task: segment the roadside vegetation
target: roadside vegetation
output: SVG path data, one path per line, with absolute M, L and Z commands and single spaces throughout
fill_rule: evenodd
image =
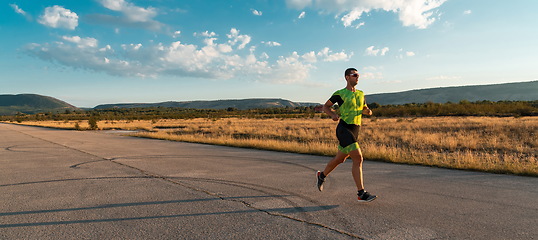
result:
M 0 115 L 0 121 L 18 122 L 31 121 L 39 121 L 52 120 L 56 121 L 81 120 L 88 120 L 91 118 L 98 120 L 148 120 L 171 119 L 185 119 L 204 118 L 215 119 L 235 117 L 240 118 L 303 118 L 326 117 L 321 113 L 316 111 L 316 107 L 272 108 L 244 110 L 240 110 L 236 108 L 218 109 L 194 109 L 176 108 L 152 107 L 150 108 L 117 108 L 93 110 L 84 111 L 80 110 L 66 110 L 62 113 L 47 112 L 35 114 L 27 114 L 19 113 L 15 115 L 5 116 Z M 488 101 L 470 102 L 464 100 L 457 103 L 432 103 L 396 105 L 380 105 L 376 103 L 368 103 L 369 107 L 375 110 L 375 118 L 392 117 L 421 117 L 444 116 L 481 116 L 504 117 L 538 116 L 538 101 L 508 101 L 492 102 Z
M 394 106 L 373 106 L 376 117 L 364 119 L 359 142 L 367 160 L 372 160 L 470 170 L 531 176 L 538 176 L 538 116 L 533 102 L 474 103 L 462 102 L 457 104 L 433 104 Z M 134 130 L 133 136 L 261 149 L 330 156 L 335 155 L 337 142 L 334 132 L 336 123 L 310 108 L 240 110 L 234 109 L 206 110 L 155 108 L 153 109 L 114 109 L 84 112 L 68 112 L 56 115 L 52 114 L 30 115 L 22 116 L 8 116 L 12 119 L 1 119 L 7 122 L 76 130 Z M 457 112 L 447 116 L 428 116 L 427 112 L 438 106 L 437 113 L 449 105 L 454 105 L 458 109 L 472 109 L 478 105 L 483 105 L 478 114 L 470 116 Z M 503 111 L 488 114 L 487 105 L 494 109 L 499 106 Z M 506 111 L 512 105 L 513 112 Z

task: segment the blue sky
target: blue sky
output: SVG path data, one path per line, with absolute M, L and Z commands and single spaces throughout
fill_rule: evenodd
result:
M 538 0 L 499 1 L 429 0 L 269 0 L 230 1 L 120 0 L 8 0 L 0 4 L 0 94 L 34 93 L 55 97 L 79 107 L 93 107 L 97 104 L 256 98 L 280 98 L 301 102 L 325 102 L 334 91 L 345 86 L 343 71 L 349 67 L 356 67 L 361 75 L 358 88 L 367 94 L 393 92 L 424 88 L 531 81 L 538 79 L 538 18 L 535 12 L 538 7 Z

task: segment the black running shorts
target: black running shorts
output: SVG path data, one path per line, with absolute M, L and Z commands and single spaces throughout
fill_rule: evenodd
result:
M 342 152 L 346 154 L 347 154 L 352 151 L 355 150 L 359 149 L 358 140 L 358 136 L 360 128 L 360 125 L 350 124 L 349 124 L 342 120 L 340 120 L 337 126 L 336 131 L 336 135 L 339 142 L 339 144 L 338 149 Z

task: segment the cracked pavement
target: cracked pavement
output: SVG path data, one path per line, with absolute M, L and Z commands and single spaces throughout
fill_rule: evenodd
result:
M 527 239 L 538 236 L 536 225 L 538 221 L 538 178 L 491 174 L 366 161 L 364 165 L 365 183 L 367 190 L 379 196 L 378 200 L 366 204 L 357 202 L 349 163 L 342 164 L 328 177 L 324 192 L 319 192 L 315 186 L 315 173 L 331 159 L 326 157 L 127 137 L 107 132 L 80 132 L 4 124 L 0 124 L 0 183 L 2 207 L 0 213 L 0 239 L 209 239 L 477 239 Z

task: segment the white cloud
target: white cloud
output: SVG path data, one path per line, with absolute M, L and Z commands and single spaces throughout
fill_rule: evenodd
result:
M 277 42 L 271 41 L 267 41 L 269 42 L 262 41 L 261 43 L 266 45 L 269 46 L 273 47 L 280 46 L 281 46 L 281 44 Z
M 303 13 L 302 11 L 298 17 L 298 19 L 303 19 L 305 16 L 306 14 L 303 10 Z
M 316 53 L 313 51 L 306 53 L 300 57 L 307 62 L 312 63 L 318 62 L 317 61 Z
M 346 14 L 340 19 L 345 27 L 347 27 L 351 26 L 354 21 L 360 19 L 363 13 L 366 13 L 370 10 L 358 9 L 357 10 L 353 10 Z
M 172 36 L 174 38 L 180 37 L 179 36 L 181 33 L 181 31 L 177 30 L 179 31 L 175 31 Z
M 32 18 L 29 14 L 22 9 L 16 4 L 9 4 L 15 11 L 17 13 L 23 16 L 28 20 L 31 20 Z
M 258 16 L 262 16 L 262 11 L 259 11 L 255 9 L 252 9 L 252 14 Z
M 97 47 L 98 43 L 97 39 L 93 38 L 82 38 L 78 36 L 69 37 L 67 36 L 63 36 L 62 39 L 67 40 L 65 41 L 76 43 L 79 48 L 93 48 Z
M 242 49 L 251 41 L 251 37 L 247 35 L 240 35 L 238 30 L 234 28 L 233 27 L 230 31 L 230 34 L 227 34 L 227 37 L 230 39 L 229 42 L 230 45 L 233 46 L 238 43 L 239 43 L 238 49 Z
M 312 0 L 286 0 L 286 4 L 290 7 L 298 9 L 301 9 L 306 7 L 312 4 Z
M 260 55 L 260 59 L 264 59 L 265 60 L 270 58 L 268 54 L 265 52 L 264 52 Z
M 470 10 L 466 10 L 462 13 L 465 15 L 469 15 L 473 12 Z
M 163 28 L 165 25 L 153 19 L 158 15 L 157 9 L 150 7 L 145 8 L 137 6 L 135 4 L 122 0 L 98 0 L 104 8 L 119 12 L 124 16 L 115 16 L 100 14 L 91 14 L 86 16 L 85 19 L 93 23 L 117 26 L 142 28 L 153 31 L 157 31 Z
M 412 4 L 405 3 L 405 6 L 400 6 L 399 15 L 399 19 L 403 24 L 405 26 L 414 26 L 420 29 L 424 29 L 433 23 L 436 19 L 435 17 L 432 17 L 433 13 L 432 10 L 441 6 L 446 0 L 415 0 L 410 3 Z
M 416 55 L 416 53 L 411 51 L 405 51 L 404 53 L 404 49 L 400 49 L 398 50 L 400 54 L 396 56 L 396 58 L 401 59 L 403 59 L 405 57 L 412 57 Z
M 211 37 L 214 37 L 218 35 L 214 32 L 205 31 L 205 32 L 198 33 L 194 33 L 193 36 Z
M 217 47 L 218 45 L 218 50 L 223 53 L 228 53 L 233 51 L 233 50 L 231 46 L 227 44 L 218 44 Z
M 107 45 L 103 48 L 99 49 L 100 52 L 105 52 L 109 51 L 113 52 L 113 50 L 111 46 L 109 45 Z
M 382 66 L 366 66 L 359 69 L 359 72 L 361 79 L 370 80 L 379 80 L 384 79 L 383 73 L 384 67 Z
M 387 47 L 383 47 L 385 48 L 381 49 L 381 51 L 380 55 L 383 56 L 389 51 L 389 48 Z
M 383 69 L 383 67 L 370 66 L 366 66 L 362 68 L 362 70 L 367 71 L 375 71 Z
M 355 26 L 356 29 L 358 29 L 366 24 L 364 23 L 366 22 L 361 22 L 356 25 Z
M 124 50 L 131 51 L 137 51 L 141 49 L 142 45 L 142 44 L 138 43 L 140 44 L 122 44 L 121 46 Z
M 133 22 L 147 22 L 152 20 L 157 14 L 156 9 L 151 7 L 145 8 L 139 7 L 131 3 L 124 0 L 101 0 L 100 2 L 104 7 L 114 11 L 118 11 L 124 14 L 127 19 Z
M 361 79 L 366 79 L 370 80 L 377 79 L 383 79 L 384 77 L 382 72 L 364 72 L 360 74 Z
M 20 9 L 18 5 L 14 4 L 9 4 L 15 11 L 15 12 L 24 16 L 26 16 L 27 13 L 23 10 L 21 8 Z
M 365 51 L 365 55 L 372 56 L 377 56 L 379 54 L 380 56 L 384 56 L 389 50 L 388 46 L 381 49 L 375 49 L 375 46 L 369 46 Z
M 272 68 L 272 74 L 274 74 L 274 78 L 272 81 L 277 83 L 286 84 L 298 82 L 301 82 L 305 80 L 309 77 L 309 73 L 313 66 L 309 64 L 303 63 L 297 53 L 298 52 L 293 52 L 290 56 L 286 57 L 281 56 L 277 62 Z
M 338 53 L 332 53 L 332 51 L 328 48 L 326 47 L 319 52 L 318 51 L 317 56 L 322 58 L 322 60 L 326 62 L 343 61 L 347 61 L 352 57 L 353 53 L 347 54 L 343 51 Z
M 363 14 L 368 13 L 374 10 L 380 10 L 397 13 L 400 20 L 404 26 L 413 26 L 422 29 L 426 28 L 435 21 L 438 14 L 433 12 L 437 8 L 448 0 L 381 0 L 377 1 L 365 0 L 318 0 L 314 1 L 310 0 L 286 0 L 287 5 L 292 8 L 301 9 L 308 7 L 320 10 L 323 12 L 336 13 L 337 16 L 343 15 L 340 20 L 344 26 L 348 27 L 353 26 L 353 23 L 361 18 Z M 354 26 L 359 28 L 361 24 Z
M 374 46 L 372 46 L 368 47 L 365 51 L 365 54 L 369 56 L 376 56 L 378 54 L 379 50 L 380 49 L 374 50 Z
M 39 23 L 49 27 L 56 28 L 64 28 L 68 29 L 73 30 L 78 26 L 78 16 L 76 13 L 57 5 L 45 8 L 44 14 L 39 17 L 38 21 Z
M 340 61 L 349 61 L 349 59 L 353 56 L 353 52 L 349 53 L 345 53 L 344 51 L 336 53 L 334 53 L 327 47 L 324 48 L 318 52 L 311 51 L 300 56 L 303 61 L 310 63 L 315 63 L 319 61 L 329 62 Z
M 34 43 L 26 46 L 25 52 L 30 55 L 41 59 L 77 69 L 83 69 L 106 73 L 110 75 L 134 77 L 156 77 L 162 75 L 166 75 L 212 79 L 230 79 L 230 78 L 287 84 L 294 83 L 306 84 L 311 69 L 316 68 L 314 64 L 319 61 L 347 61 L 354 53 L 338 52 L 333 52 L 329 48 L 325 48 L 318 52 L 311 51 L 302 55 L 296 52 L 286 55 L 276 56 L 272 62 L 270 56 L 265 52 L 258 54 L 255 46 L 248 47 L 248 51 L 244 51 L 250 41 L 248 36 L 240 33 L 238 29 L 231 29 L 226 38 L 219 40 L 216 33 L 210 32 L 196 34 L 204 38 L 201 45 L 197 45 L 176 41 L 167 44 L 150 42 L 149 44 L 131 43 L 122 44 L 114 48 L 110 45 L 100 46 L 98 40 L 90 37 L 70 36 L 64 36 L 53 42 L 40 44 Z

